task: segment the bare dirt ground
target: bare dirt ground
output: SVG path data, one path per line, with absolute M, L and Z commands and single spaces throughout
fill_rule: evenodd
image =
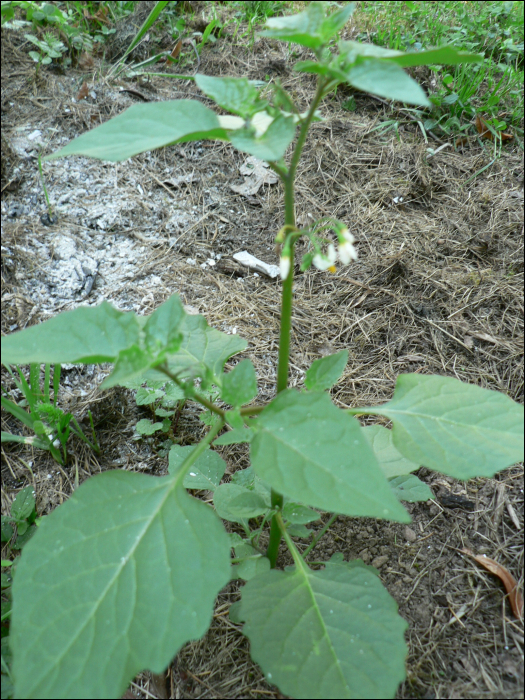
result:
M 63 310 L 107 300 L 119 308 L 148 314 L 173 293 L 220 330 L 241 335 L 250 342 L 246 353 L 259 372 L 259 402 L 271 399 L 275 393 L 280 287 L 278 281 L 249 273 L 230 258 L 244 249 L 267 263 L 278 264 L 273 240 L 284 219 L 281 185 L 264 183 L 256 193 L 244 195 L 231 190 L 245 181 L 240 171 L 247 157 L 218 141 L 182 144 L 114 164 L 74 157 L 45 163 L 43 172 L 58 221 L 49 225 L 36 159 L 39 150 L 49 153 L 140 100 L 193 98 L 211 105 L 192 82 L 166 78 L 105 80 L 102 59 L 64 71 L 42 68 L 37 76 L 22 35 L 2 31 L 2 334 L 42 321 Z M 403 372 L 438 373 L 504 392 L 521 402 L 523 387 L 523 170 L 521 149 L 511 141 L 493 163 L 492 145 L 473 138 L 458 151 L 452 142 L 432 157 L 417 126 L 401 112 L 356 92 L 357 111 L 347 112 L 341 107 L 351 93 L 343 88 L 321 106 L 325 121 L 313 125 L 298 174 L 297 211 L 299 224 L 329 214 L 346 221 L 358 240 L 359 262 L 332 275 L 314 270 L 296 276 L 290 384 L 300 386 L 313 359 L 349 347 L 350 363 L 331 396 L 340 407 L 382 403 L 391 397 L 396 377 Z M 418 473 L 436 495 L 431 501 L 406 505 L 413 519 L 410 527 L 390 522 L 340 517 L 318 546 L 317 560 L 325 560 L 336 552 L 374 564 L 409 625 L 407 679 L 398 691 L 398 698 L 523 698 L 523 626 L 513 615 L 500 582 L 458 551 L 465 547 L 498 560 L 523 584 L 523 468 L 517 465 L 490 478 L 462 483 L 422 468 Z M 72 441 L 70 463 L 62 469 L 45 453 L 20 445 L 2 445 L 2 513 L 6 513 L 21 487 L 34 483 L 39 514 L 47 514 L 70 495 L 75 483 L 101 471 L 118 468 L 161 475 L 167 472 L 167 458 L 159 456 L 155 439 L 134 441 L 134 424 L 148 414 L 147 407 L 137 407 L 129 390 L 98 391 L 104 367 L 64 367 L 62 404 L 81 420 L 91 408 L 103 454 L 98 458 L 80 443 Z M 228 606 L 238 598 L 239 581 L 221 591 L 209 633 L 180 651 L 164 679 L 142 674 L 129 689 L 127 697 L 234 698 L 282 697 L 250 659 L 248 642 L 228 617 Z M 198 67 L 192 47 L 187 47 L 183 72 L 241 76 L 261 80 L 278 76 L 304 109 L 313 93 L 313 77 L 291 71 L 302 51 L 266 39 L 232 44 L 227 35 L 203 48 Z M 181 444 L 193 443 L 204 433 L 197 406 L 186 404 L 174 437 Z M 231 473 L 249 462 L 246 447 L 219 447 Z M 400 139 L 371 130 L 393 114 L 400 119 Z M 23 427 L 2 411 L 2 430 L 21 432 Z M 465 497 L 460 508 L 446 507 L 449 494 Z M 424 86 L 429 77 L 422 69 L 416 76 Z M 87 97 L 77 98 L 84 81 L 89 89 Z

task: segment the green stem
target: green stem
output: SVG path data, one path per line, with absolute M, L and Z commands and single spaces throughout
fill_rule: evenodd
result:
M 281 321 L 279 347 L 279 355 L 277 377 L 277 394 L 285 390 L 288 384 L 290 341 L 292 322 L 293 294 L 293 267 L 295 236 L 291 234 L 289 250 L 292 264 L 288 276 L 283 282 L 281 309 Z M 307 115 L 301 124 L 298 139 L 290 163 L 288 171 L 285 175 L 281 174 L 285 190 L 285 225 L 295 229 L 295 175 L 307 134 L 316 109 L 323 96 L 326 80 L 319 78 L 316 93 Z M 278 514 L 271 519 L 270 536 L 267 553 L 272 568 L 275 568 L 282 534 L 277 518 Z M 283 496 L 272 489 L 271 494 L 271 507 L 279 511 L 283 508 Z
M 212 412 L 224 419 L 225 411 L 209 400 L 205 397 L 193 391 L 191 396 L 186 397 L 196 401 Z M 154 368 L 163 373 L 178 386 L 185 391 L 185 385 L 177 376 L 170 372 L 166 365 L 159 365 Z

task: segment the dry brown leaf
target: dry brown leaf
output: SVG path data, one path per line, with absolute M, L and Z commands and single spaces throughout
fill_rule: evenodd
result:
M 489 129 L 486 121 L 481 117 L 478 114 L 475 119 L 475 124 L 479 134 L 481 138 L 488 139 L 492 141 L 494 140 L 494 135 Z M 512 134 L 501 132 L 500 136 L 502 140 L 510 140 L 514 137 Z
M 179 55 L 181 51 L 182 45 L 182 41 L 180 38 L 175 47 L 170 55 L 173 59 L 177 58 Z
M 83 82 L 83 83 L 76 97 L 76 100 L 79 101 L 83 99 L 87 98 L 88 94 L 89 94 L 89 90 L 86 82 Z
M 80 57 L 78 63 L 78 67 L 82 70 L 90 70 L 94 64 L 94 60 L 92 56 L 87 52 L 83 52 Z
M 523 613 L 523 598 L 517 587 L 517 583 L 515 579 L 506 568 L 501 565 L 494 560 L 489 558 L 484 555 L 475 555 L 472 551 L 464 547 L 461 551 L 470 556 L 478 563 L 490 572 L 499 577 L 503 583 L 508 595 L 509 601 L 514 614 L 518 619 L 522 619 Z

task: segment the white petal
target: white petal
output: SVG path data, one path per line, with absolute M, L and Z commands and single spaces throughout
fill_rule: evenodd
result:
M 339 247 L 339 257 L 342 263 L 345 265 L 349 264 L 352 260 L 357 260 L 358 256 L 355 248 L 350 242 L 344 242 Z
M 353 244 L 355 242 L 355 238 L 352 233 L 351 234 L 347 228 L 345 228 L 340 232 L 345 241 L 349 243 L 349 244 Z
M 282 280 L 287 279 L 290 271 L 291 266 L 291 262 L 290 257 L 286 256 L 280 257 L 280 272 Z

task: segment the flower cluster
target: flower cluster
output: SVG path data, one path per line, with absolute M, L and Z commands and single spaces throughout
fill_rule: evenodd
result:
M 328 270 L 333 273 L 337 270 L 335 264 L 338 258 L 343 265 L 349 264 L 352 260 L 357 260 L 358 256 L 356 248 L 354 247 L 355 239 L 346 226 L 342 225 L 335 226 L 339 244 L 337 251 L 333 244 L 329 244 L 326 254 L 319 252 L 314 255 L 312 259 L 312 264 L 318 269 L 323 271 Z M 281 278 L 284 280 L 288 277 L 291 266 L 291 258 L 289 249 L 284 249 L 280 259 L 280 270 Z

